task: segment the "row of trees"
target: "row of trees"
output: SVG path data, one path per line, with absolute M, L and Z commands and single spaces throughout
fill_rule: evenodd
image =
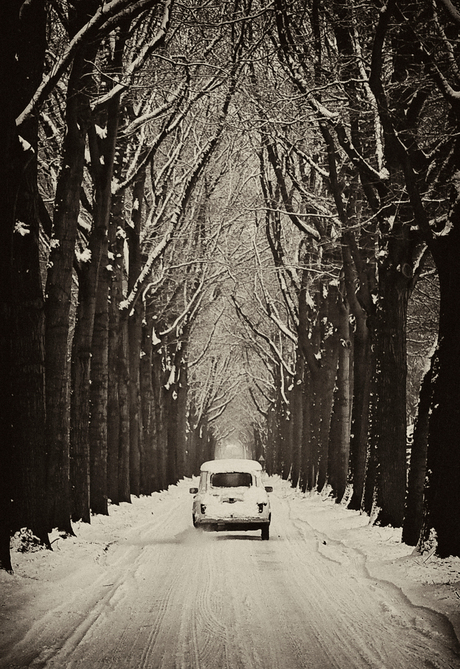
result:
M 236 2 L 201 10 L 195 2 L 174 9 L 172 2 L 118 0 L 109 4 L 89 0 L 78 2 L 6 2 L 2 8 L 2 87 L 6 99 L 1 181 L 4 188 L 2 274 L 5 281 L 2 304 L 2 467 L 7 485 L 2 489 L 1 564 L 9 569 L 9 534 L 26 526 L 46 544 L 52 527 L 71 534 L 71 520 L 90 521 L 90 513 L 107 513 L 108 498 L 116 503 L 166 487 L 214 451 L 214 438 L 208 427 L 210 406 L 221 391 L 209 388 L 205 404 L 187 404 L 187 339 L 206 289 L 222 272 L 207 262 L 218 244 L 220 230 L 208 228 L 208 199 L 230 164 L 231 149 L 221 136 L 247 48 L 244 41 L 246 24 Z M 212 162 L 218 146 L 221 160 Z
M 283 366 L 276 367 L 280 392 L 273 417 L 273 468 L 288 467 L 304 489 L 322 488 L 328 480 L 338 500 L 343 497 L 349 473 L 353 486 L 350 507 L 375 513 L 376 522 L 404 527 L 403 538 L 413 545 L 436 530 L 439 554 L 458 553 L 460 537 L 457 520 L 459 456 L 455 438 L 458 398 L 454 372 L 458 353 L 456 341 L 456 242 L 457 163 L 455 138 L 458 128 L 456 113 L 456 28 L 451 24 L 458 19 L 450 4 L 387 3 L 376 16 L 373 5 L 346 3 L 278 3 L 272 43 L 279 57 L 273 76 L 280 91 L 277 99 L 294 101 L 287 114 L 286 105 L 271 105 L 269 115 L 260 90 L 254 87 L 254 103 L 261 111 L 260 175 L 266 213 L 265 230 L 278 273 L 289 335 L 295 350 L 289 375 L 292 379 L 290 405 L 282 398 Z M 408 491 L 406 497 L 406 454 L 407 442 L 406 389 L 407 367 L 406 332 L 408 302 L 416 283 L 433 261 L 440 279 L 439 343 L 424 390 L 429 398 L 422 403 L 413 445 Z M 284 241 L 282 215 L 302 233 L 295 249 L 296 264 Z M 267 301 L 267 314 L 276 322 L 280 313 Z M 283 439 L 294 444 L 287 452 L 278 448 Z
M 1 6 L 2 143 L 0 185 L 2 189 L 0 334 L 2 466 L 8 484 L 1 490 L 0 563 L 9 569 L 9 534 L 27 526 L 45 543 L 52 528 L 72 533 L 71 521 L 108 511 L 108 499 L 115 503 L 162 488 L 197 470 L 201 461 L 213 457 L 216 443 L 236 436 L 254 457 L 266 456 L 269 471 L 288 477 L 303 490 L 330 488 L 338 502 L 351 489 L 349 505 L 373 515 L 377 522 L 404 527 L 404 539 L 414 545 L 436 530 L 439 554 L 460 554 L 458 421 L 457 259 L 458 207 L 457 31 L 460 17 L 451 3 L 388 3 L 377 10 L 373 2 L 276 0 L 269 7 L 252 0 L 212 3 L 135 0 L 52 2 L 9 0 Z M 415 290 L 421 294 L 434 272 L 439 278 L 440 312 L 438 346 L 424 382 L 407 483 L 407 314 Z

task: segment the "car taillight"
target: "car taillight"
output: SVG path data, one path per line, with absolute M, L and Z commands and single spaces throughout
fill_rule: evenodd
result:
M 201 514 L 204 515 L 206 511 L 206 506 L 205 504 L 201 504 Z
M 263 509 L 265 505 L 265 503 L 258 503 L 258 507 L 259 513 L 263 513 Z

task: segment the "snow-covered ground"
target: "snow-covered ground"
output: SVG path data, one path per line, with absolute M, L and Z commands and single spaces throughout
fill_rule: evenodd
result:
M 299 494 L 285 482 L 273 478 L 271 539 L 261 542 L 260 532 L 234 533 L 202 533 L 191 526 L 191 498 L 187 489 L 197 483 L 186 480 L 164 492 L 110 508 L 110 517 L 94 516 L 91 525 L 75 524 L 76 537 L 63 539 L 56 533 L 52 536 L 53 550 L 18 551 L 22 543 L 16 538 L 13 551 L 14 575 L 0 572 L 0 668 L 39 667 L 230 669 L 295 669 L 299 667 L 318 669 L 460 667 L 460 558 L 441 560 L 430 552 L 422 556 L 400 542 L 400 530 L 370 526 L 368 517 L 350 511 L 324 496 Z

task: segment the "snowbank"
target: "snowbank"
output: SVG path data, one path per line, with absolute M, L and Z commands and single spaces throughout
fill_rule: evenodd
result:
M 389 582 L 400 588 L 413 604 L 428 607 L 445 615 L 451 622 L 457 637 L 460 641 L 460 558 L 456 557 L 441 559 L 434 555 L 435 548 L 422 555 L 413 548 L 401 542 L 401 529 L 374 526 L 370 524 L 369 517 L 357 511 L 349 511 L 345 506 L 337 504 L 326 495 L 309 494 L 303 495 L 289 488 L 286 484 L 277 485 L 277 493 L 288 498 L 291 505 L 291 513 L 293 517 L 306 520 L 317 532 L 320 550 L 333 559 L 342 561 L 340 547 L 345 546 L 350 547 L 362 555 L 363 566 L 371 577 Z

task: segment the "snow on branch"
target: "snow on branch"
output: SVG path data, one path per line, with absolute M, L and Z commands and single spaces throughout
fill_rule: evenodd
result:
M 282 142 L 292 151 L 307 162 L 313 170 L 315 170 L 323 179 L 328 180 L 329 178 L 329 173 L 325 170 L 306 153 L 297 146 L 286 137 L 280 137 L 280 141 Z
M 204 282 L 203 277 L 201 277 L 200 283 L 182 311 L 177 317 L 170 327 L 163 331 L 159 333 L 159 337 L 163 338 L 167 336 L 172 332 L 174 332 L 181 322 L 185 321 L 185 320 L 192 310 L 196 302 L 200 302 L 202 299 L 202 290 Z
M 270 337 L 257 328 L 250 318 L 246 315 L 237 301 L 234 295 L 232 295 L 231 299 L 238 315 L 245 324 L 260 338 L 267 343 L 274 354 L 277 362 L 291 376 L 295 376 L 295 371 L 291 370 L 283 358 L 282 353 Z
M 226 389 L 225 393 L 226 399 L 216 406 L 212 406 L 207 410 L 208 418 L 208 422 L 210 423 L 214 421 L 221 416 L 232 401 L 234 400 L 238 393 L 235 389 L 239 384 L 239 379 L 237 379 L 230 389 Z M 211 412 L 213 412 L 211 416 Z
M 284 335 L 294 343 L 297 343 L 297 335 L 289 329 L 282 321 L 277 309 L 268 291 L 265 286 L 262 275 L 260 275 L 259 280 L 265 299 L 265 304 L 264 306 L 256 290 L 254 292 L 255 297 L 260 307 Z M 255 255 L 260 267 L 261 263 L 257 247 L 254 240 L 253 244 Z
M 213 325 L 213 327 L 205 344 L 202 349 L 200 355 L 194 360 L 188 362 L 188 367 L 189 369 L 199 364 L 205 356 L 209 350 L 211 342 L 213 338 L 217 328 L 217 326 L 225 312 L 225 308 L 226 307 L 222 308 Z
M 255 396 L 255 395 L 251 386 L 248 386 L 248 391 L 250 395 L 254 405 L 256 409 L 262 416 L 266 417 L 268 416 L 268 412 L 262 409 L 258 401 Z
M 130 65 L 125 74 L 126 82 L 118 82 L 108 93 L 97 100 L 91 105 L 92 109 L 96 110 L 100 108 L 108 102 L 115 96 L 127 88 L 130 80 L 136 72 L 140 70 L 145 63 L 148 57 L 163 43 L 170 23 L 171 13 L 171 8 L 172 0 L 167 0 L 164 10 L 163 18 L 160 27 L 157 32 L 149 42 L 141 50 L 137 57 Z
M 35 112 L 45 100 L 71 64 L 78 49 L 90 41 L 101 37 L 116 27 L 120 21 L 132 18 L 141 12 L 160 3 L 160 0 L 114 0 L 103 4 L 71 40 L 61 56 L 56 62 L 50 72 L 42 81 L 29 102 L 16 120 L 18 127 Z M 158 46 L 164 38 L 169 23 L 172 0 L 165 0 L 163 20 L 154 46 Z
M 167 112 L 173 105 L 173 104 L 182 99 L 187 87 L 186 82 L 182 82 L 173 93 L 169 96 L 164 104 L 149 112 L 142 115 L 131 122 L 123 131 L 123 136 L 127 136 L 133 134 L 141 126 L 151 121 L 156 119 Z
M 176 206 L 174 211 L 170 216 L 168 225 L 162 239 L 150 252 L 146 262 L 129 295 L 120 305 L 120 309 L 131 309 L 138 299 L 139 293 L 148 277 L 155 262 L 160 256 L 162 256 L 172 240 L 174 232 L 179 228 L 185 217 L 186 207 L 202 172 L 207 164 L 218 142 L 223 129 L 223 119 L 228 108 L 229 98 L 227 97 L 225 101 L 223 111 L 224 115 L 221 119 L 214 136 L 210 139 L 201 152 L 190 175 L 183 185 L 182 194 L 179 201 Z M 154 226 L 158 225 L 165 216 L 166 201 L 161 211 L 155 218 Z M 172 197 L 172 188 L 170 192 L 170 197 Z

